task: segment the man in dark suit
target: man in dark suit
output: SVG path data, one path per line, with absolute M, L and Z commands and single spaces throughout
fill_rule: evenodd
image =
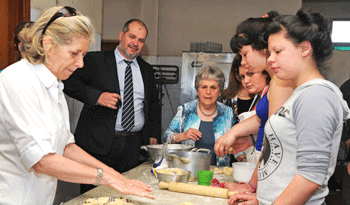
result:
M 153 69 L 154 68 L 138 56 L 140 53 L 148 33 L 146 26 L 143 22 L 137 19 L 133 19 L 126 22 L 119 35 L 120 43 L 114 51 L 98 52 L 88 52 L 84 58 L 84 67 L 74 72 L 69 79 L 64 82 L 64 91 L 67 95 L 84 103 L 77 126 L 75 133 L 76 144 L 78 145 L 90 154 L 119 172 L 124 172 L 129 170 L 137 165 L 139 158 L 141 145 L 149 144 L 157 144 L 160 140 L 161 127 L 160 122 L 161 117 L 160 104 Z M 81 194 L 93 188 L 89 185 L 81 185 Z M 129 126 L 125 124 L 129 122 Z M 129 79 L 131 80 L 131 87 Z

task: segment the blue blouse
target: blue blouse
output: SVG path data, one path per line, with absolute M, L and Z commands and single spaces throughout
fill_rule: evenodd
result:
M 201 122 L 201 118 L 197 115 L 197 104 L 198 100 L 194 100 L 179 106 L 176 114 L 165 133 L 163 138 L 165 142 L 170 141 L 172 136 L 176 134 L 186 132 L 188 129 L 193 128 L 198 130 Z M 215 141 L 224 134 L 231 129 L 235 122 L 232 108 L 225 105 L 223 103 L 217 102 L 217 116 L 213 118 L 213 126 Z M 230 160 L 230 156 L 228 155 L 223 157 L 219 157 L 215 155 L 216 157 L 216 166 L 229 166 Z M 182 144 L 185 144 L 195 146 L 195 141 L 191 140 L 182 141 Z

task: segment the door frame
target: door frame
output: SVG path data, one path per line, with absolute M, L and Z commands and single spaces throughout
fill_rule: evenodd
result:
M 16 48 L 14 42 L 14 36 L 15 29 L 18 24 L 23 21 L 30 21 L 30 0 L 2 0 L 5 2 L 0 5 L 0 11 L 2 18 L 0 18 L 0 23 L 1 27 L 0 32 L 0 71 L 16 61 L 17 53 Z

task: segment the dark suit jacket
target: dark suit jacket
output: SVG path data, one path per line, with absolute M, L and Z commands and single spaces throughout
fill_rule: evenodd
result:
M 107 154 L 110 150 L 115 133 L 115 127 L 118 110 L 111 109 L 103 106 L 97 105 L 97 101 L 100 95 L 104 92 L 108 92 L 120 94 L 119 82 L 118 82 L 116 62 L 114 51 L 108 51 L 104 52 L 89 52 L 84 58 L 84 67 L 76 70 L 64 83 L 64 91 L 67 95 L 84 103 L 77 126 L 75 133 L 76 144 L 83 148 L 84 150 L 98 154 Z M 153 68 L 152 66 L 139 57 L 136 58 L 139 65 L 143 79 L 145 91 L 144 111 L 145 117 L 145 124 L 142 130 L 142 144 L 148 144 L 150 137 L 156 138 L 160 143 L 161 131 L 161 123 L 160 125 L 161 116 L 160 103 L 155 80 Z

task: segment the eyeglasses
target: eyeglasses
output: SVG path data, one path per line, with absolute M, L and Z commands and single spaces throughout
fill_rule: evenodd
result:
M 74 16 L 78 15 L 76 13 L 76 9 L 68 6 L 65 6 L 55 13 L 45 26 L 43 30 L 42 35 L 44 35 L 49 25 L 58 18 L 61 17 L 67 17 Z

